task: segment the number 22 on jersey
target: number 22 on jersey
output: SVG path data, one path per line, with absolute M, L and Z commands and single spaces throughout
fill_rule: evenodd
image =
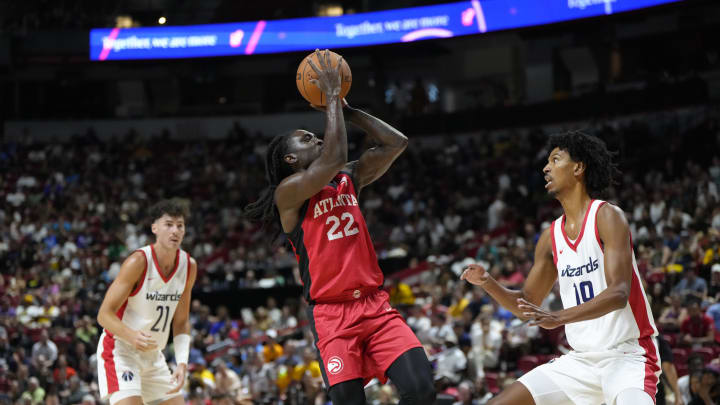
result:
M 327 233 L 328 240 L 330 241 L 357 234 L 359 230 L 357 226 L 355 226 L 355 220 L 352 214 L 348 212 L 343 212 L 340 218 L 334 215 L 327 217 L 326 224 L 331 226 Z M 344 228 L 338 232 L 338 229 L 342 222 L 345 222 Z

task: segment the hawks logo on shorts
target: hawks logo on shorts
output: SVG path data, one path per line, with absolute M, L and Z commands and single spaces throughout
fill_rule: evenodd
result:
M 132 371 L 127 370 L 122 373 L 122 379 L 127 382 L 132 381 L 134 375 Z
M 328 372 L 332 374 L 337 374 L 341 372 L 343 368 L 343 363 L 341 359 L 337 356 L 333 356 L 328 360 L 327 367 Z

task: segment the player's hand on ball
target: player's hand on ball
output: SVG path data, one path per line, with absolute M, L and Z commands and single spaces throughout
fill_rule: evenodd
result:
M 316 66 L 312 59 L 308 59 L 308 62 L 319 78 L 310 80 L 311 83 L 319 87 L 329 98 L 332 96 L 339 96 L 341 89 L 341 76 L 340 72 L 342 64 L 342 56 L 338 55 L 337 62 L 334 66 L 331 62 L 331 57 L 329 49 L 324 51 L 315 50 L 316 57 L 320 66 Z
M 321 112 L 326 112 L 326 107 L 324 106 L 312 104 L 310 104 L 311 108 L 312 108 Z M 343 108 L 349 108 L 349 104 L 347 102 L 345 98 L 342 99 L 342 104 Z
M 153 350 L 157 349 L 157 343 L 152 339 L 151 335 L 139 330 L 138 331 L 134 331 L 132 339 L 132 344 L 134 348 L 142 352 Z
M 165 394 L 172 394 L 180 391 L 182 388 L 184 386 L 187 372 L 187 364 L 183 363 L 178 364 L 173 373 L 171 382 L 174 386 L 174 388 Z
M 475 285 L 482 286 L 490 279 L 490 274 L 486 271 L 484 267 L 478 264 L 469 264 L 464 270 L 460 277 L 461 280 L 465 280 Z

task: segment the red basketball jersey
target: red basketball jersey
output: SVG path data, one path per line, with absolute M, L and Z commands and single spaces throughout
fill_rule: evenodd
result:
M 377 258 L 366 224 L 358 203 L 357 193 L 349 173 L 340 171 L 327 186 L 308 200 L 300 210 L 300 220 L 294 230 L 287 235 L 292 245 L 298 262 L 304 290 L 303 294 L 309 302 L 339 300 L 370 288 L 379 288 L 383 282 L 383 275 L 378 265 Z

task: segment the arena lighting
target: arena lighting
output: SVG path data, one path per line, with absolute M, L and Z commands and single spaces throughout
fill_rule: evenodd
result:
M 126 15 L 116 16 L 116 28 L 128 28 L 133 27 L 134 23 L 131 17 Z
M 328 16 L 332 17 L 344 15 L 344 10 L 342 6 L 337 4 L 326 4 L 322 5 L 318 8 L 317 15 L 320 16 Z
M 166 17 L 162 16 L 160 18 L 159 16 L 158 22 L 160 25 L 164 25 L 167 21 Z
M 312 50 L 318 48 L 343 48 L 462 36 L 606 15 L 683 1 L 679 0 L 471 0 L 454 3 L 339 16 L 201 25 L 136 28 L 116 28 L 94 29 L 90 30 L 90 59 L 98 61 L 113 60 L 188 58 L 273 53 Z

